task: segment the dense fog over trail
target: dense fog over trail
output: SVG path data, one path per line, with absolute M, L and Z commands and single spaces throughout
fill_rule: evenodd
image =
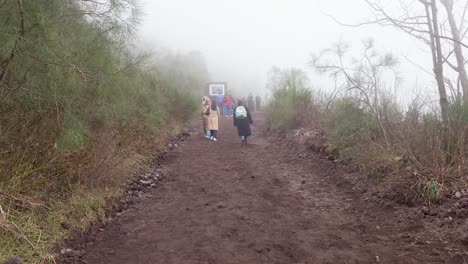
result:
M 362 41 L 373 38 L 378 49 L 387 52 L 392 52 L 401 56 L 401 63 L 398 70 L 401 81 L 400 95 L 404 100 L 413 95 L 409 90 L 417 86 L 419 90 L 429 91 L 436 96 L 436 90 L 431 76 L 412 63 L 416 63 L 431 71 L 429 51 L 422 43 L 390 27 L 384 28 L 373 25 L 361 27 L 344 27 L 333 20 L 330 16 L 350 24 L 362 22 L 371 18 L 369 7 L 364 1 L 358 0 L 343 1 L 339 0 L 325 1 L 314 0 L 280 1 L 261 0 L 257 1 L 221 1 L 209 0 L 199 1 L 177 0 L 172 1 L 148 0 L 144 2 L 144 16 L 139 35 L 143 45 L 157 50 L 163 47 L 169 47 L 176 51 L 184 52 L 198 49 L 206 58 L 209 71 L 214 81 L 227 81 L 231 88 L 242 90 L 265 89 L 267 73 L 272 66 L 301 68 L 310 74 L 313 87 L 330 90 L 333 84 L 325 77 L 314 74 L 308 64 L 312 54 L 328 48 L 333 44 L 341 40 L 350 43 L 354 53 L 359 53 Z

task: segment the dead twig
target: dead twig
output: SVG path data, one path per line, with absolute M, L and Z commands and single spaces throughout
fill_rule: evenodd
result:
M 34 201 L 33 202 L 31 198 L 27 197 L 17 197 L 0 190 L 0 197 L 2 197 L 9 200 L 10 201 L 15 205 L 26 209 L 31 208 L 42 207 L 47 209 L 51 209 L 50 208 L 41 203 L 39 203 Z

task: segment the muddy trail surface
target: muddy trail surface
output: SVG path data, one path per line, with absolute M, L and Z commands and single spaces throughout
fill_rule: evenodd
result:
M 217 264 L 276 263 L 280 264 L 299 263 L 391 263 L 464 263 L 463 256 L 453 244 L 440 240 L 391 205 L 384 205 L 371 200 L 362 200 L 362 192 L 354 190 L 341 180 L 346 172 L 328 160 L 322 159 L 316 154 L 308 154 L 307 158 L 302 157 L 278 141 L 273 141 L 260 132 L 264 127 L 261 116 L 257 115 L 250 146 L 241 147 L 231 118 L 220 118 L 220 138 L 218 142 L 207 141 L 196 131 L 165 160 L 165 177 L 158 187 L 149 192 L 142 201 L 132 206 L 103 229 L 85 249 L 85 253 L 78 262 L 91 264 L 106 263 Z

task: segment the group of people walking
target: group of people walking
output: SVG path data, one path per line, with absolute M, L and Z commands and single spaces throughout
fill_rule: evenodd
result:
M 247 102 L 247 106 L 252 112 L 259 111 L 261 110 L 262 100 L 263 99 L 259 96 L 257 95 L 255 98 L 251 93 L 246 99 L 245 96 L 242 100 L 245 102 Z
M 234 109 L 237 107 L 236 101 L 232 96 L 228 95 L 224 95 L 220 94 L 220 95 L 215 96 L 214 95 L 213 100 L 215 100 L 217 104 L 220 109 L 220 114 L 224 116 L 228 116 L 232 117 L 234 113 Z M 247 104 L 245 106 L 249 108 L 249 110 L 253 112 L 262 110 L 261 109 L 261 105 L 262 101 L 260 96 L 258 96 L 254 97 L 251 93 L 247 98 L 243 97 L 244 98 L 237 100 Z
M 235 109 L 236 105 L 235 99 L 228 95 L 224 95 L 220 94 L 221 95 L 217 95 L 215 99 L 218 106 L 220 107 L 221 115 L 228 116 L 232 116 L 233 114 L 233 110 Z
M 244 101 L 240 100 L 235 104 L 233 104 L 234 101 L 228 95 L 221 99 L 221 104 L 219 102 L 219 95 L 214 100 L 212 100 L 208 97 L 203 97 L 203 105 L 201 109 L 204 137 L 213 141 L 218 141 L 219 119 L 222 115 L 230 117 L 232 116 L 234 125 L 237 129 L 241 141 L 241 145 L 247 145 L 247 138 L 252 135 L 250 125 L 254 123 L 248 107 L 244 105 Z M 220 109 L 219 105 L 221 105 L 221 109 Z

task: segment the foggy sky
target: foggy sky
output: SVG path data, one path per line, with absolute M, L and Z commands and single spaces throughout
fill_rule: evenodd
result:
M 213 81 L 226 81 L 231 89 L 249 91 L 263 95 L 268 70 L 273 66 L 302 68 L 310 73 L 312 84 L 315 88 L 328 89 L 333 85 L 330 80 L 316 76 L 307 64 L 312 54 L 327 48 L 341 39 L 349 43 L 358 51 L 361 47 L 360 42 L 371 37 L 376 40 L 376 46 L 383 51 L 390 51 L 400 56 L 406 56 L 431 71 L 430 57 L 424 45 L 403 33 L 391 28 L 384 28 L 377 26 L 369 26 L 358 28 L 343 27 L 331 19 L 327 14 L 349 23 L 360 22 L 369 18 L 369 10 L 362 0 L 197 0 L 145 0 L 143 22 L 139 30 L 140 41 L 153 49 L 165 47 L 177 52 L 186 52 L 199 49 L 205 57 Z M 399 72 L 403 81 L 400 88 L 400 94 L 408 97 L 415 86 L 435 94 L 432 77 L 402 58 Z

